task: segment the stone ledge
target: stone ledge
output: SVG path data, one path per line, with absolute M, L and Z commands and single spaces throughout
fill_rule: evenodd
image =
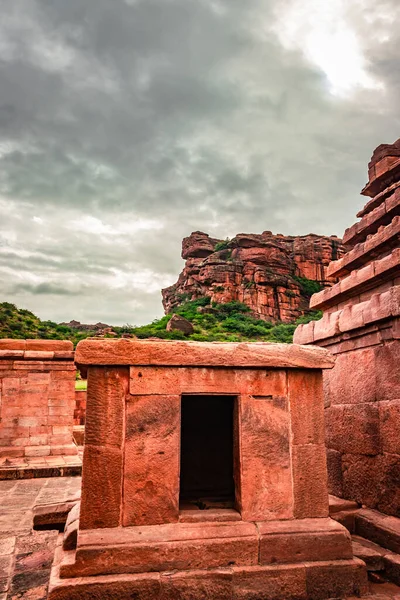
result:
M 365 564 L 358 559 L 292 563 L 286 564 L 246 566 L 238 565 L 200 570 L 193 569 L 151 573 L 105 575 L 65 579 L 60 577 L 60 562 L 72 562 L 74 553 L 61 550 L 62 538 L 60 534 L 53 564 L 49 588 L 49 600 L 85 600 L 91 598 L 113 598 L 113 600 L 124 600 L 135 597 L 139 600 L 174 600 L 178 598 L 206 598 L 217 600 L 248 600 L 258 598 L 265 600 L 306 600 L 311 597 L 320 600 L 355 595 L 359 597 L 369 593 Z
M 357 218 L 361 218 L 372 211 L 375 208 L 381 204 L 384 199 L 391 195 L 396 189 L 396 188 L 400 187 L 400 182 L 396 180 L 396 182 L 386 188 L 381 192 L 368 201 L 366 205 L 356 214 Z
M 4 339 L 0 339 L 0 350 L 47 351 L 58 351 L 62 352 L 69 351 L 73 351 L 73 342 L 66 340 L 51 340 L 31 339 L 23 340 L 6 338 Z
M 79 342 L 76 352 L 76 364 L 83 365 L 114 366 L 118 365 L 155 366 L 173 366 L 182 367 L 187 366 L 206 367 L 271 368 L 269 367 L 325 369 L 334 367 L 334 361 L 326 350 L 319 348 L 313 348 L 296 345 L 268 343 L 213 343 L 169 341 L 158 342 L 154 341 L 139 341 L 126 339 L 112 340 L 104 340 L 88 339 Z
M 336 261 L 331 262 L 327 270 L 327 276 L 332 277 L 340 277 L 348 275 L 351 271 L 364 265 L 369 261 L 377 257 L 378 254 L 389 250 L 398 245 L 400 232 L 400 216 L 396 216 L 390 224 L 385 227 L 381 227 L 371 238 L 362 243 L 358 244 L 349 252 L 340 259 Z
M 311 297 L 310 306 L 313 310 L 323 310 L 342 303 L 364 292 L 372 289 L 396 277 L 400 272 L 400 248 L 396 248 L 388 255 L 383 258 L 371 262 L 363 268 L 354 271 L 338 283 L 331 287 L 315 294 Z
M 376 163 L 369 167 L 369 182 L 363 189 L 361 193 L 366 196 L 373 197 L 381 192 L 395 181 L 398 181 L 400 173 L 400 160 L 398 157 L 386 156 Z
M 389 291 L 373 295 L 370 300 L 330 313 L 325 313 L 321 320 L 298 326 L 294 334 L 294 342 L 297 344 L 311 344 L 318 341 L 334 337 L 343 333 L 375 323 L 388 318 L 400 316 L 400 286 L 394 286 Z
M 364 241 L 368 235 L 376 233 L 381 226 L 388 225 L 394 217 L 400 214 L 400 188 L 396 188 L 394 192 L 390 197 L 386 198 L 383 202 L 370 212 L 363 216 L 361 220 L 346 230 L 343 239 L 343 244 L 353 246 L 358 243 Z

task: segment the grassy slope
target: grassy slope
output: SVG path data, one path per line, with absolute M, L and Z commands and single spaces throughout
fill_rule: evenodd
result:
M 300 323 L 305 323 L 311 320 L 320 318 L 321 314 L 313 312 L 306 316 L 302 317 L 292 324 L 274 324 L 250 316 L 248 307 L 242 303 L 234 302 L 224 304 L 210 305 L 210 298 L 202 298 L 198 300 L 184 303 L 173 311 L 187 319 L 194 325 L 194 334 L 186 338 L 180 331 L 166 331 L 166 327 L 171 315 L 166 316 L 147 325 L 139 327 L 130 326 L 118 327 L 113 328 L 117 334 L 130 333 L 141 339 L 156 337 L 164 339 L 190 339 L 198 341 L 260 341 L 283 342 L 291 343 L 295 328 Z M 18 309 L 15 305 L 3 302 L 0 306 L 0 338 L 30 339 L 34 338 L 49 339 L 71 339 L 75 345 L 80 340 L 93 335 L 90 331 L 81 332 L 64 325 L 59 325 L 50 321 L 42 321 L 28 310 Z

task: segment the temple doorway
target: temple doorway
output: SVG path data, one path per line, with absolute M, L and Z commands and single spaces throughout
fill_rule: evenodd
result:
M 181 409 L 180 499 L 181 508 L 195 507 L 202 509 L 213 508 L 233 508 L 235 493 L 233 460 L 234 462 L 234 408 L 236 397 L 224 395 L 183 395 Z

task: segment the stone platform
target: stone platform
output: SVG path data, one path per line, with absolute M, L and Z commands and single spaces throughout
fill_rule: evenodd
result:
M 79 477 L 64 477 L 17 481 L 0 481 L 0 600 L 46 600 L 51 566 L 56 545 L 59 549 L 63 536 L 57 531 L 32 531 L 32 507 L 36 505 L 63 502 L 79 491 L 81 482 Z M 393 584 L 387 583 L 377 585 L 369 583 L 369 593 L 368 600 L 400 600 L 400 588 Z M 208 578 L 196 573 L 203 588 L 200 596 L 192 596 L 190 586 L 190 578 L 187 585 L 185 578 L 181 579 L 181 592 L 175 596 L 174 600 L 191 598 L 198 600 L 209 597 L 210 588 Z M 163 576 L 163 580 L 168 577 L 172 584 L 181 577 L 178 573 Z M 138 583 L 141 577 L 137 575 L 130 575 L 129 579 Z M 222 571 L 219 581 L 224 581 L 224 573 L 229 573 L 230 568 Z M 101 584 L 104 578 L 95 577 L 96 581 Z M 346 596 L 346 600 L 356 600 L 351 596 Z M 155 578 L 161 581 L 161 575 L 156 574 Z M 106 597 L 100 593 L 98 597 L 103 599 Z M 82 594 L 82 599 L 91 597 Z M 77 578 L 76 583 L 81 583 Z
M 82 459 L 80 455 L 75 455 L 69 456 L 64 456 L 25 457 L 17 458 L 0 458 L 0 480 L 10 480 L 29 479 L 53 477 L 63 477 L 80 476 L 82 472 Z
M 223 600 L 256 598 L 260 600 L 323 598 L 367 594 L 368 588 L 364 562 L 353 558 L 350 535 L 344 527 L 329 518 L 251 523 L 243 521 L 225 522 L 177 523 L 153 526 L 131 527 L 80 531 L 78 550 L 64 551 L 60 539 L 50 581 L 49 598 L 56 600 L 75 600 L 94 597 L 96 593 L 117 600 L 133 597 L 150 599 L 167 598 L 211 598 Z

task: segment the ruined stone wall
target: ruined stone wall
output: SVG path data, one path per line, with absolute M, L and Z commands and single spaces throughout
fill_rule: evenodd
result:
M 72 438 L 73 416 L 75 404 L 75 371 L 73 345 L 68 341 L 29 340 L 13 340 L 1 339 L 0 344 L 0 457 L 12 458 L 76 454 L 77 450 Z
M 74 421 L 74 425 L 85 425 L 87 392 L 84 390 L 76 390 L 75 393 L 75 400 Z
M 393 145 L 380 146 L 375 152 L 369 165 L 369 182 L 362 193 L 372 198 L 358 214 L 359 221 L 345 232 L 343 242 L 352 248 L 346 255 L 329 266 L 328 274 L 341 279 L 335 286 L 311 297 L 311 307 L 325 311 L 321 321 L 301 326 L 295 331 L 295 343 L 323 345 L 336 356 L 336 365 L 332 371 L 324 374 L 326 432 L 330 492 L 393 515 L 400 516 L 400 307 L 400 140 Z

